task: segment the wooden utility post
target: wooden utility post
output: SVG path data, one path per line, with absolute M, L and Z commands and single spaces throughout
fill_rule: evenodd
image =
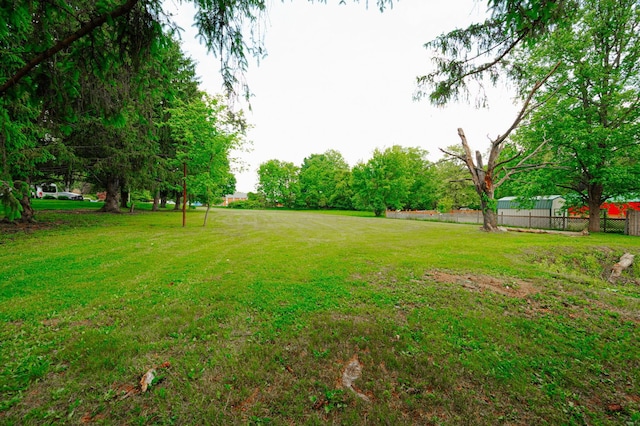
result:
M 184 174 L 183 183 L 183 193 L 182 222 L 182 226 L 185 227 L 186 225 L 186 213 L 187 191 L 187 185 L 186 181 L 187 177 L 187 166 L 185 161 L 183 164 L 183 176 Z

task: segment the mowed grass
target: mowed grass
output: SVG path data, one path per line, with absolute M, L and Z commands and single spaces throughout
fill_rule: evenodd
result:
M 640 238 L 616 235 L 568 236 L 508 233 L 487 235 L 474 226 L 283 211 L 246 211 L 213 209 L 204 228 L 202 210 L 189 211 L 185 229 L 179 212 L 104 215 L 89 211 L 40 211 L 43 227 L 0 236 L 0 423 L 5 424 L 474 424 L 640 424 L 640 269 L 635 264 L 614 284 L 607 282 L 607 269 L 626 251 L 640 256 Z M 342 382 L 347 363 L 357 358 L 362 370 L 350 389 Z M 156 377 L 146 393 L 138 391 L 141 375 L 155 367 Z

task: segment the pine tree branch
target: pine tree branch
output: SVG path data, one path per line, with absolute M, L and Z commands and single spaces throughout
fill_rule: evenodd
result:
M 519 37 L 510 44 L 504 51 L 489 62 L 485 63 L 466 72 L 457 77 L 456 79 L 448 83 L 448 85 L 452 86 L 467 78 L 468 77 L 482 73 L 493 67 L 502 61 L 515 47 L 519 45 L 526 35 L 524 32 Z M 464 63 L 468 62 L 468 60 L 465 60 Z
M 128 13 L 132 10 L 139 0 L 128 0 L 110 12 L 97 17 L 87 22 L 80 28 L 33 58 L 4 83 L 0 87 L 0 96 L 4 95 L 6 91 L 15 85 L 33 69 L 62 50 L 70 46 L 76 41 L 89 34 L 109 20 L 115 19 Z

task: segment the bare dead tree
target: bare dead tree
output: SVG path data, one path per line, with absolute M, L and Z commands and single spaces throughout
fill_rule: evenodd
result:
M 546 101 L 549 97 L 537 103 L 532 103 L 533 98 L 536 93 L 559 67 L 560 63 L 557 63 L 545 77 L 536 83 L 527 96 L 521 109 L 513 122 L 504 134 L 491 141 L 489 157 L 485 167 L 480 151 L 475 151 L 475 160 L 462 127 L 457 130 L 465 154 L 457 154 L 449 152 L 441 148 L 442 152 L 452 157 L 460 159 L 466 165 L 475 189 L 480 197 L 483 216 L 483 230 L 490 232 L 498 230 L 495 194 L 495 190 L 515 173 L 543 167 L 548 163 L 534 164 L 528 162 L 541 151 L 547 141 L 543 140 L 535 149 L 526 154 L 521 151 L 510 158 L 500 161 L 499 160 L 505 142 L 509 136 L 520 124 L 524 118 Z M 510 165 L 517 160 L 516 165 Z

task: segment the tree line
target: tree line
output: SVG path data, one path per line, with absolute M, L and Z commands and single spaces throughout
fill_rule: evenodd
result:
M 424 210 L 439 209 L 443 211 L 462 207 L 477 208 L 479 204 L 471 183 L 467 178 L 463 163 L 455 159 L 446 158 L 434 163 L 427 159 L 428 152 L 420 148 L 395 145 L 385 149 L 376 149 L 369 160 L 350 167 L 338 150 L 329 150 L 321 154 L 313 154 L 305 158 L 300 166 L 290 162 L 273 159 L 262 163 L 257 170 L 258 178 L 257 194 L 252 194 L 250 206 L 280 207 L 310 209 L 335 209 L 372 211 L 379 217 L 388 209 L 417 209 Z M 237 203 L 238 208 L 248 203 Z

